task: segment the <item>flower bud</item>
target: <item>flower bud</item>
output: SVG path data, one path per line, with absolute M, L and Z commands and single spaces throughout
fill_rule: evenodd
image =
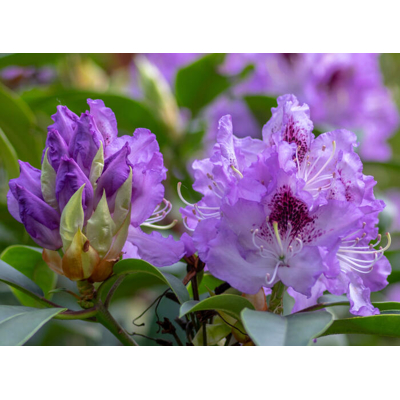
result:
M 113 112 L 100 100 L 88 100 L 91 112 L 87 111 L 79 117 L 63 106 L 58 106 L 56 114 L 52 116 L 54 124 L 48 127 L 48 136 L 43 154 L 41 171 L 20 161 L 20 176 L 9 183 L 10 190 L 7 196 L 8 208 L 13 217 L 23 224 L 34 241 L 43 248 L 43 259 L 52 270 L 75 281 L 85 280 L 90 283 L 105 281 L 112 273 L 114 264 L 121 258 L 123 248 L 127 240 L 130 223 L 138 230 L 141 225 L 151 226 L 165 217 L 171 209 L 171 205 L 164 197 L 164 188 L 161 181 L 166 179 L 166 171 L 155 135 L 145 129 L 137 129 L 132 136 L 118 136 L 117 122 Z M 171 240 L 165 240 L 162 244 L 159 237 L 148 236 L 147 240 L 136 240 L 139 247 L 149 247 L 142 252 L 145 258 L 156 242 L 160 254 L 164 253 L 163 248 L 171 249 Z M 183 251 L 183 244 L 174 242 L 173 257 L 168 256 L 171 263 L 178 261 Z

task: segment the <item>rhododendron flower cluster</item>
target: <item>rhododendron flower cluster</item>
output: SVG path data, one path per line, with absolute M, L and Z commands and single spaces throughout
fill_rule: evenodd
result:
M 165 199 L 162 181 L 166 179 L 166 171 L 155 135 L 146 129 L 137 129 L 132 136 L 118 137 L 117 121 L 113 112 L 100 100 L 89 100 L 90 112 L 86 111 L 79 117 L 64 106 L 57 106 L 57 113 L 53 116 L 54 124 L 49 126 L 46 144 L 42 159 L 42 169 L 38 170 L 25 162 L 20 162 L 20 177 L 9 182 L 8 207 L 13 217 L 23 223 L 28 233 L 37 244 L 43 248 L 43 258 L 53 270 L 73 280 L 89 279 L 94 282 L 102 281 L 109 277 L 116 261 L 127 252 L 136 257 L 148 259 L 159 265 L 169 265 L 180 259 L 184 251 L 182 243 L 163 237 L 157 233 L 146 234 L 141 230 L 141 226 L 155 227 L 171 210 L 171 203 Z
M 355 150 L 358 144 L 354 133 L 341 129 L 314 136 L 309 106 L 299 103 L 294 95 L 286 95 L 278 98 L 278 107 L 272 110 L 272 116 L 262 130 L 263 140 L 248 138 L 239 139 L 233 135 L 232 118 L 228 115 L 221 118 L 216 143 L 210 157 L 193 163 L 195 182 L 193 187 L 204 196 L 196 205 L 187 202 L 178 187 L 186 207 L 181 210 L 186 227 L 190 230 L 199 255 L 213 275 L 246 294 L 255 294 L 263 288 L 271 288 L 278 282 L 282 282 L 295 300 L 294 312 L 316 303 L 317 299 L 326 291 L 337 295 L 346 294 L 350 301 L 352 314 L 369 315 L 380 313 L 370 302 L 370 293 L 385 288 L 391 267 L 383 253 L 390 245 L 390 234 L 386 235 L 386 243 L 380 245 L 384 239 L 379 235 L 376 227 L 378 214 L 384 207 L 384 203 L 374 197 L 373 188 L 375 184 L 373 177 L 364 175 L 362 163 Z

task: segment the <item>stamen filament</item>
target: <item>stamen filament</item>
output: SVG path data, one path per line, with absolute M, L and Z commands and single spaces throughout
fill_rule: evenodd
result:
M 166 230 L 170 229 L 176 225 L 178 221 L 176 219 L 168 225 L 162 226 L 160 226 L 154 225 L 150 223 L 145 223 L 141 224 L 141 227 L 147 227 L 160 230 Z
M 278 228 L 278 222 L 274 221 L 273 223 L 273 227 L 275 235 L 281 251 L 281 256 L 285 255 L 284 254 L 284 252 L 281 239 L 280 236 Z
M 307 182 L 306 186 L 312 183 L 323 171 L 326 168 L 333 158 L 336 150 L 336 143 L 334 140 L 332 143 L 333 146 L 332 151 L 330 156 L 323 166 L 316 174 L 316 175 Z
M 234 172 L 238 174 L 240 178 L 243 178 L 243 176 L 241 172 L 237 169 L 234 167 L 234 165 L 229 166 L 231 167 Z

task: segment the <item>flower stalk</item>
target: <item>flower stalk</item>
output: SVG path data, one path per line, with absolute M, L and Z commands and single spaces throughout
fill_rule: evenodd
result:
M 269 304 L 269 311 L 275 314 L 283 315 L 283 297 L 285 289 L 285 285 L 280 281 L 273 286 Z

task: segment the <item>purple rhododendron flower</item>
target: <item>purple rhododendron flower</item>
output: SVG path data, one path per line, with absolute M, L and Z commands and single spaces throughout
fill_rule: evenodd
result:
M 171 203 L 165 200 L 162 181 L 166 179 L 166 171 L 155 135 L 146 129 L 137 129 L 132 136 L 117 137 L 118 132 L 115 115 L 102 101 L 89 99 L 90 112 L 86 111 L 79 117 L 64 106 L 58 106 L 56 114 L 52 116 L 54 123 L 48 127 L 48 135 L 42 159 L 42 170 L 35 169 L 27 163 L 20 162 L 21 177 L 9 181 L 10 190 L 7 196 L 9 211 L 18 221 L 22 222 L 33 240 L 44 249 L 44 259 L 53 270 L 74 280 L 87 279 L 100 282 L 111 275 L 113 264 L 118 260 L 129 233 L 130 247 L 136 246 L 135 256 L 153 261 L 158 265 L 167 265 L 177 262 L 184 253 L 184 244 L 154 233 L 149 235 L 142 232 L 140 226 L 154 227 L 154 223 L 164 218 L 171 209 Z M 63 256 L 58 253 L 59 248 Z
M 307 104 L 300 104 L 294 95 L 286 95 L 278 98 L 278 107 L 272 110 L 272 116 L 263 129 L 263 140 L 247 138 L 239 139 L 234 136 L 230 116 L 221 117 L 216 145 L 210 158 L 194 162 L 195 180 L 193 188 L 204 195 L 198 204 L 187 203 L 180 194 L 187 207 L 181 210 L 187 228 L 192 231 L 193 241 L 200 257 L 206 264 L 211 273 L 244 293 L 255 294 L 263 287 L 271 288 L 278 280 L 289 288 L 289 292 L 296 300 L 294 312 L 315 303 L 325 289 L 334 294 L 347 294 L 350 300 L 352 313 L 359 315 L 371 315 L 379 312 L 370 303 L 370 293 L 386 287 L 390 266 L 383 254 L 390 244 L 390 234 L 385 248 L 378 247 L 381 240 L 376 227 L 378 214 L 384 207 L 384 203 L 373 196 L 375 181 L 362 173 L 362 163 L 355 151 L 357 144 L 355 134 L 345 130 L 327 132 L 315 138 Z M 376 243 L 369 243 L 377 237 Z

